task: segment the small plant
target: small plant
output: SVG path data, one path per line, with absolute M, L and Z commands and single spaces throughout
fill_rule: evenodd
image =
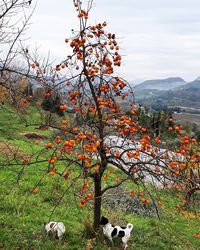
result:
M 83 228 L 84 226 L 83 233 L 84 237 L 86 237 L 86 238 L 90 239 L 95 237 L 95 235 L 92 222 L 90 219 L 91 218 L 85 217 L 83 220 Z

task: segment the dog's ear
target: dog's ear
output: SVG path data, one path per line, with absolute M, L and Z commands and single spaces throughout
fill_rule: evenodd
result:
M 106 225 L 109 221 L 106 217 L 102 216 L 101 218 L 100 225 Z

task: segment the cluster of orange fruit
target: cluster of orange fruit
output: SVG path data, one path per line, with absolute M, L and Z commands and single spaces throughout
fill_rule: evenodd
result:
M 53 148 L 53 144 L 52 143 L 48 143 L 45 145 L 45 149 L 52 149 Z
M 56 71 L 60 71 L 60 70 L 65 68 L 66 66 L 66 64 L 62 63 L 64 64 L 60 64 L 56 65 L 55 71 L 56 69 Z
M 98 151 L 98 146 L 100 146 L 96 143 L 86 143 L 85 145 L 84 143 L 83 149 L 87 152 L 92 153 L 90 152 L 94 153 L 97 153 Z
M 79 205 L 81 209 L 85 207 L 86 203 L 90 200 L 93 200 L 94 198 L 94 194 L 93 193 L 89 193 L 88 192 L 87 197 L 83 197 L 81 200 L 81 201 L 80 205 Z
M 147 199 L 143 196 L 146 195 L 142 192 L 139 192 L 137 195 L 139 196 L 142 203 L 146 204 L 150 204 L 153 202 L 149 199 Z M 133 197 L 137 194 L 136 193 L 135 191 L 131 191 L 129 194 L 129 196 Z M 160 207 L 163 203 L 161 200 L 158 200 L 157 203 Z
M 85 141 L 87 137 L 86 136 L 82 131 L 76 136 L 76 142 L 78 142 Z
M 180 171 L 184 170 L 187 166 L 188 165 L 184 162 L 171 161 L 168 165 L 174 172 L 174 174 L 179 175 L 180 173 Z
M 52 93 L 49 91 L 45 93 L 44 96 L 46 98 L 50 98 L 48 97 L 52 96 Z
M 88 156 L 84 154 L 77 154 L 79 160 L 83 160 L 83 161 L 89 158 L 88 157 Z
M 60 128 L 62 130 L 66 130 L 67 129 L 68 121 L 64 119 L 61 121 Z
M 137 108 L 135 107 L 133 107 L 130 112 L 131 115 L 136 115 L 137 113 Z
M 114 71 L 112 65 L 113 64 L 111 60 L 109 58 L 107 54 L 104 54 L 104 59 L 102 63 L 105 67 L 103 71 L 102 72 L 105 76 L 107 74 L 108 75 L 113 73 Z
M 61 136 L 56 136 L 55 139 L 55 143 L 57 144 L 61 144 L 62 142 Z
M 81 194 L 85 193 L 88 189 L 90 186 L 90 184 L 88 180 L 83 186 L 81 190 Z
M 150 141 L 150 137 L 148 135 L 144 135 L 142 139 L 140 141 L 141 145 L 141 149 L 145 151 L 150 152 L 151 145 Z
M 129 151 L 130 152 L 128 152 L 125 154 L 129 157 L 127 158 L 133 158 L 137 159 L 138 158 L 140 154 L 140 150 L 138 149 L 136 149 L 134 153 Z
M 52 177 L 53 176 L 56 174 L 57 169 L 54 167 L 53 167 L 50 173 Z
M 80 38 L 76 38 L 72 40 L 70 44 L 70 45 L 73 49 L 73 52 L 77 52 L 81 53 L 82 52 L 78 49 L 81 47 L 86 43 L 86 39 L 84 38 L 82 38 L 78 39 Z
M 56 160 L 57 162 L 57 157 L 55 156 L 51 156 L 53 157 L 49 158 L 48 162 L 51 164 L 55 164 Z
M 35 68 L 40 66 L 38 62 L 34 63 L 31 65 L 32 69 L 36 69 Z
M 140 197 L 141 202 L 145 204 L 151 204 L 151 200 L 148 199 L 143 196 L 145 196 L 144 192 L 139 192 L 138 195 L 138 197 Z
M 78 18 L 83 18 L 88 19 L 88 12 L 84 11 L 86 10 L 81 10 L 78 15 Z
M 41 142 L 38 140 L 37 140 L 33 143 L 36 145 L 40 145 Z
M 71 139 L 69 140 L 64 142 L 64 145 L 66 149 L 70 149 L 75 146 L 75 140 Z
M 161 143 L 161 141 L 160 137 L 156 137 L 155 140 L 156 143 L 159 144 Z
M 86 36 L 89 38 L 94 38 L 94 37 L 98 38 L 102 36 L 104 36 L 104 32 L 103 28 L 107 25 L 106 22 L 102 22 L 104 23 L 99 23 L 96 25 L 88 27 L 90 28 L 87 30 L 91 32 Z M 106 42 L 103 43 L 105 44 L 101 44 L 102 48 L 108 43 Z M 105 40 L 105 37 L 104 38 Z
M 196 233 L 194 236 L 195 238 L 200 239 L 200 233 Z
M 147 204 L 151 204 L 151 200 L 147 199 L 142 197 L 141 200 L 142 203 Z
M 67 110 L 67 105 L 63 104 L 59 106 L 59 108 L 62 112 L 63 111 Z
M 72 104 L 76 104 L 77 102 L 78 91 L 76 88 L 74 91 L 70 91 L 68 92 L 70 99 L 69 99 Z
M 116 158 L 120 158 L 121 154 L 122 153 L 118 150 L 115 151 L 115 156 Z
M 42 73 L 40 69 L 39 70 L 39 66 L 40 66 L 38 62 L 37 62 L 35 63 L 34 63 L 31 65 L 32 69 L 36 70 L 36 74 L 38 75 Z
M 38 188 L 33 188 L 31 192 L 34 194 L 38 193 Z
M 105 83 L 101 84 L 100 88 L 100 92 L 103 92 L 105 94 L 109 92 L 110 90 L 110 85 L 108 83 Z
M 186 145 L 190 143 L 195 144 L 197 143 L 195 142 L 197 142 L 195 138 L 190 138 L 187 136 L 183 136 L 185 137 L 181 137 L 181 141 L 180 144 L 182 145 Z

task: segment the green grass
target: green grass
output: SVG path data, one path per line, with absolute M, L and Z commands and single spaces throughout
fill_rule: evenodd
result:
M 47 161 L 39 164 L 17 166 L 8 166 L 0 167 L 0 248 L 11 250 L 20 247 L 23 249 L 45 249 L 49 250 L 60 249 L 85 249 L 89 243 L 92 234 L 91 230 L 92 224 L 92 204 L 88 204 L 84 209 L 79 209 L 80 198 L 75 196 L 72 188 L 68 189 L 71 182 L 57 175 L 53 177 L 45 172 L 48 165 Z M 180 198 L 174 199 L 175 193 L 158 190 L 152 190 L 155 197 L 159 197 L 163 203 L 162 207 L 161 220 L 157 218 L 141 217 L 131 214 L 125 214 L 119 210 L 113 210 L 103 207 L 101 212 L 110 219 L 113 224 L 120 224 L 133 223 L 134 226 L 131 238 L 128 243 L 129 249 L 140 250 L 171 250 L 175 249 L 186 250 L 200 249 L 200 240 L 194 237 L 195 233 L 199 232 L 199 213 L 196 214 L 187 212 L 181 213 L 176 209 L 176 205 L 180 202 Z M 7 110 L 0 108 L 0 141 L 5 141 L 16 147 L 20 146 L 20 151 L 23 153 L 39 152 L 47 141 L 42 141 L 40 145 L 35 145 L 34 140 L 30 140 L 23 137 L 22 133 L 36 131 L 34 126 L 26 127 L 13 108 L 8 106 Z M 50 220 L 63 221 L 66 227 L 66 233 L 64 239 L 60 242 L 47 238 L 44 233 L 44 224 Z M 104 242 L 103 236 L 98 236 L 93 249 L 98 250 L 107 250 L 111 244 L 108 241 Z M 112 183 L 115 178 L 119 176 L 119 171 L 114 171 L 113 175 L 109 175 L 108 183 Z M 136 188 L 131 182 L 123 185 L 131 190 Z M 73 172 L 71 178 L 77 177 L 78 171 L 72 167 Z M 77 182 L 73 188 L 79 191 L 81 183 Z M 38 193 L 34 194 L 30 192 L 36 185 L 38 189 Z M 51 139 L 52 131 L 45 131 L 44 133 Z M 60 163 L 57 168 L 64 170 L 64 163 Z M 5 155 L 0 155 L 0 163 L 5 159 Z M 119 249 L 119 242 L 115 242 L 115 249 Z M 45 157 L 51 154 L 51 151 L 45 152 Z M 37 118 L 37 114 L 33 112 L 33 116 Z
M 29 193 L 37 179 L 38 175 L 32 176 L 28 174 L 20 181 L 19 186 L 13 187 L 12 183 L 6 185 L 7 189 L 1 189 L 0 222 L 1 220 L 0 241 L 5 244 L 6 249 L 14 249 L 18 246 L 28 249 L 31 245 L 36 249 L 84 249 L 88 240 L 84 235 L 88 232 L 84 232 L 84 221 L 86 217 L 92 220 L 92 207 L 87 207 L 81 210 L 78 205 L 79 200 L 76 201 L 71 190 L 67 193 L 51 218 L 53 220 L 63 221 L 66 227 L 66 232 L 65 239 L 60 243 L 52 240 L 45 237 L 43 230 L 43 223 L 48 222 L 52 211 L 65 190 L 68 186 L 68 182 L 64 182 L 57 176 L 46 176 L 39 186 L 39 191 L 36 195 Z M 138 217 L 134 215 L 128 215 L 118 211 L 111 211 L 104 208 L 103 213 L 108 216 L 113 222 L 117 223 L 118 218 L 123 218 L 125 224 L 129 222 L 133 223 L 134 227 L 131 239 L 129 243 L 131 249 L 198 249 L 199 244 L 199 240 L 194 238 L 199 222 L 195 219 L 189 219 L 180 215 L 172 208 L 170 213 L 163 213 L 160 221 L 155 218 L 148 218 Z M 104 246 L 100 241 L 94 249 L 107 249 L 109 246 Z

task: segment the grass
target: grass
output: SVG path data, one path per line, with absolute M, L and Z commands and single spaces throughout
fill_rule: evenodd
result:
M 65 180 L 57 175 L 53 176 L 44 173 L 47 167 L 47 162 L 34 165 L 17 166 L 8 166 L 0 167 L 0 248 L 4 249 L 13 250 L 18 248 L 23 249 L 45 249 L 49 250 L 60 249 L 90 249 L 91 243 L 94 250 L 107 250 L 110 246 L 109 242 L 104 240 L 102 236 L 98 236 L 95 243 L 92 243 L 91 238 L 93 238 L 92 225 L 92 204 L 88 204 L 84 209 L 79 209 L 80 198 L 75 196 L 72 188 L 68 189 L 70 184 L 69 180 Z M 134 226 L 128 249 L 141 250 L 167 250 L 174 249 L 187 250 L 200 249 L 200 239 L 193 237 L 197 232 L 200 233 L 199 213 L 195 213 L 192 211 L 180 212 L 176 209 L 176 205 L 180 202 L 180 198 L 173 199 L 175 194 L 169 192 L 167 193 L 161 190 L 152 190 L 155 196 L 159 197 L 163 203 L 162 208 L 161 221 L 157 218 L 141 217 L 134 214 L 126 214 L 119 210 L 114 211 L 107 208 L 102 207 L 102 213 L 110 219 L 113 224 L 120 224 L 133 223 Z M 41 150 L 46 141 L 42 141 L 42 145 L 35 145 L 33 140 L 25 139 L 21 134 L 25 132 L 35 132 L 35 126 L 26 127 L 18 116 L 10 106 L 6 109 L 0 109 L 0 141 L 5 141 L 17 148 L 19 144 L 21 153 L 31 153 Z M 63 221 L 66 227 L 66 233 L 64 239 L 60 242 L 47 238 L 44 233 L 44 225 L 50 220 Z M 119 172 L 115 170 L 107 182 L 111 182 L 110 178 L 114 179 L 119 176 Z M 135 188 L 132 183 L 126 183 L 125 187 L 131 189 Z M 30 192 L 36 185 L 39 191 L 35 194 Z M 43 132 L 51 139 L 52 130 Z M 75 170 L 73 170 L 72 179 L 79 173 Z M 78 182 L 74 186 L 75 189 L 79 189 L 81 184 Z M 119 249 L 119 242 L 115 242 L 115 249 Z M 1 154 L 0 161 L 2 162 L 6 156 Z M 61 163 L 58 167 L 65 169 Z
M 92 208 L 80 209 L 78 205 L 79 201 L 74 198 L 71 190 L 67 192 L 61 203 L 56 209 L 51 219 L 57 221 L 63 221 L 66 227 L 66 234 L 64 240 L 59 243 L 45 237 L 42 224 L 48 222 L 52 211 L 65 190 L 68 186 L 68 183 L 63 181 L 59 176 L 46 176 L 39 187 L 39 191 L 36 195 L 29 193 L 38 177 L 37 175 L 31 176 L 29 173 L 23 177 L 18 186 L 13 188 L 13 182 L 11 181 L 10 185 L 6 184 L 6 189 L 2 187 L 0 190 L 1 194 L 0 217 L 1 224 L 0 237 L 0 241 L 5 245 L 5 249 L 16 249 L 16 247 L 21 247 L 28 250 L 32 245 L 36 249 L 84 249 L 89 239 L 86 237 L 89 232 L 84 230 L 85 221 L 87 217 L 91 225 Z M 133 223 L 134 227 L 131 239 L 129 243 L 131 249 L 198 249 L 199 244 L 199 240 L 194 237 L 199 223 L 196 218 L 190 218 L 180 214 L 172 208 L 167 212 L 164 210 L 160 221 L 155 218 L 141 217 L 131 214 L 125 214 L 119 211 L 113 211 L 103 208 L 103 213 L 108 216 L 113 222 L 117 224 L 119 220 L 118 218 L 123 218 L 124 223 L 129 222 Z M 98 242 L 94 249 L 108 249 L 108 245 L 104 246 L 102 242 Z

